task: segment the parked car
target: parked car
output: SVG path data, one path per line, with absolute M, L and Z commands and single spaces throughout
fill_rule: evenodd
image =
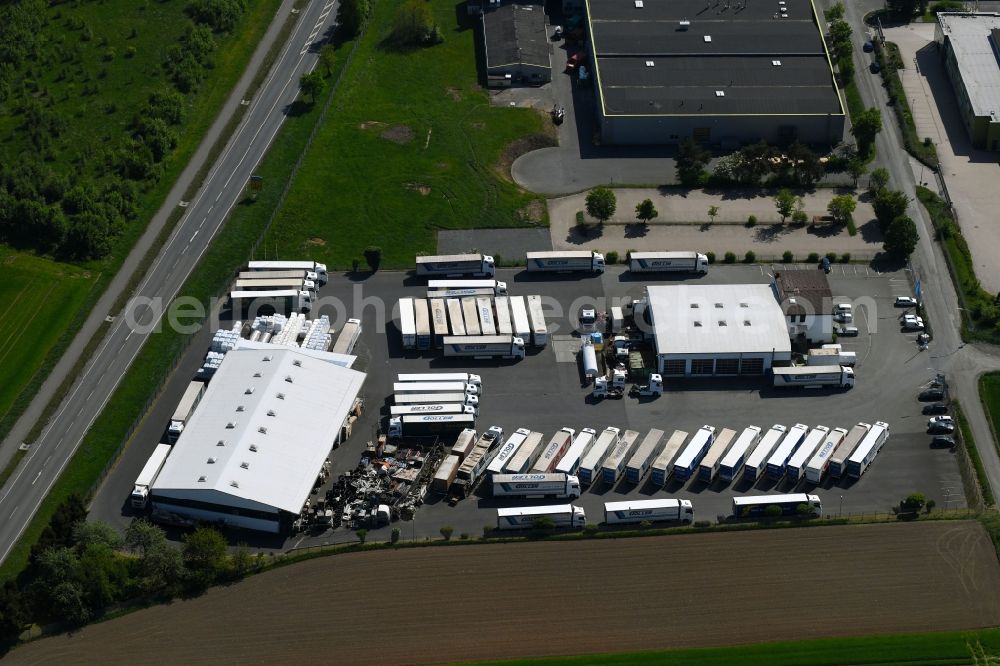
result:
M 826 274 L 830 273 L 831 269 L 831 264 L 829 258 L 823 257 L 820 263 L 820 267 Z
M 928 431 L 934 433 L 950 433 L 954 431 L 955 427 L 955 423 L 950 416 L 935 416 L 928 420 Z
M 956 444 L 955 438 L 950 435 L 935 435 L 931 442 L 931 446 L 945 448 L 953 448 Z
M 880 66 L 877 61 L 873 61 L 870 65 L 870 71 L 875 74 L 879 73 L 880 71 Z
M 853 316 L 851 312 L 838 312 L 834 314 L 834 320 L 840 323 L 848 324 L 853 322 Z
M 907 330 L 920 331 L 924 330 L 924 323 L 922 318 L 911 314 L 906 314 L 902 319 L 902 327 Z
M 935 415 L 946 414 L 948 411 L 948 404 L 942 402 L 938 402 L 923 406 L 922 413 L 925 415 Z
M 848 337 L 856 337 L 859 333 L 859 329 L 855 326 L 850 325 L 839 327 L 838 331 L 838 335 Z
M 915 298 L 907 296 L 896 296 L 894 305 L 897 307 L 913 307 L 917 305 L 917 301 Z
M 944 388 L 930 388 L 924 390 L 919 394 L 918 399 L 926 402 L 939 401 L 944 399 Z
M 863 51 L 866 52 L 873 52 L 874 50 L 874 45 L 872 41 L 866 41 L 863 45 Z

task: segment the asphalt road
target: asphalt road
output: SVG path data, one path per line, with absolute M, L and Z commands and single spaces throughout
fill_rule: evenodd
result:
M 303 9 L 290 38 L 266 80 L 249 107 L 242 124 L 218 160 L 174 232 L 147 273 L 123 312 L 116 317 L 110 330 L 59 409 L 0 493 L 0 561 L 5 559 L 141 349 L 154 325 L 162 318 L 162 307 L 151 307 L 157 303 L 167 304 L 174 298 L 243 192 L 246 183 L 277 133 L 298 93 L 298 78 L 315 67 L 318 57 L 315 48 L 333 25 L 336 12 L 336 0 L 313 0 Z M 283 23 L 288 13 L 278 12 L 275 21 Z

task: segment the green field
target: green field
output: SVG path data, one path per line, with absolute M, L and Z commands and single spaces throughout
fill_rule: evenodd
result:
M 979 386 L 980 398 L 986 411 L 993 433 L 995 443 L 1000 444 L 1000 438 L 997 437 L 997 428 L 1000 423 L 1000 373 L 986 373 L 980 377 Z
M 546 222 L 544 203 L 538 198 L 523 192 L 509 180 L 509 152 L 504 160 L 505 149 L 521 137 L 533 137 L 530 145 L 551 145 L 546 116 L 530 109 L 490 107 L 488 96 L 477 84 L 475 32 L 471 25 L 456 26 L 456 4 L 448 0 L 430 0 L 445 37 L 444 44 L 401 53 L 380 47 L 400 1 L 377 2 L 372 22 L 346 74 L 334 108 L 304 160 L 303 167 L 271 229 L 266 247 L 286 257 L 305 256 L 338 268 L 348 268 L 369 244 L 383 247 L 385 267 L 412 266 L 415 253 L 435 251 L 435 230 L 480 227 L 507 227 Z
M 91 290 L 96 278 L 86 270 L 7 250 L 0 247 L 0 265 L 4 278 L 0 283 L 0 390 L 0 418 L 6 415 L 15 399 L 25 387 Z
M 829 666 L 879 665 L 936 666 L 975 664 L 985 666 L 1000 661 L 1000 629 L 985 629 L 974 631 L 809 640 L 805 641 L 770 643 L 724 648 L 706 648 L 539 659 L 489 662 L 506 666 L 574 666 L 589 664 L 633 666 L 647 665 L 668 666 Z

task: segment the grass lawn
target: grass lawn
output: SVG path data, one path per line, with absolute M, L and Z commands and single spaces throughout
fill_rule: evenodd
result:
M 95 282 L 94 276 L 86 270 L 7 250 L 0 247 L 0 263 L 4 278 L 0 285 L 0 359 L 0 417 L 6 414 L 16 398 L 27 384 L 91 290 Z
M 587 664 L 617 665 L 698 666 L 729 666 L 736 663 L 742 666 L 853 666 L 859 664 L 878 665 L 936 666 L 992 663 L 1000 657 L 1000 629 L 986 629 L 973 631 L 810 640 L 806 641 L 770 643 L 723 648 L 703 648 L 542 659 L 489 662 L 509 666 L 573 666 Z
M 400 2 L 377 2 L 371 25 L 346 73 L 335 106 L 306 156 L 300 172 L 269 233 L 267 247 L 285 257 L 308 257 L 337 268 L 349 268 L 370 244 L 383 247 L 383 267 L 412 267 L 415 254 L 435 251 L 435 230 L 480 227 L 508 227 L 547 223 L 543 199 L 520 190 L 508 177 L 512 143 L 529 136 L 533 145 L 552 145 L 546 116 L 531 109 L 490 107 L 488 96 L 477 84 L 475 28 L 472 21 L 456 27 L 456 5 L 453 1 L 431 0 L 432 9 L 445 37 L 444 44 L 402 53 L 380 47 Z
M 988 373 L 981 376 L 979 382 L 979 386 L 980 398 L 983 404 L 993 432 L 994 440 L 995 444 L 1000 444 L 1000 440 L 997 436 L 997 428 L 1000 423 L 1000 373 Z

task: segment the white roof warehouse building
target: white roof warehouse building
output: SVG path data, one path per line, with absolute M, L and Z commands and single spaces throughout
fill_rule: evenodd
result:
M 681 285 L 646 287 L 648 319 L 655 339 L 659 372 L 665 376 L 760 375 L 775 364 L 788 364 L 791 359 L 791 345 L 784 316 L 770 285 L 751 284 L 731 285 Z
M 938 13 L 935 37 L 941 51 L 947 72 L 957 99 L 961 114 L 972 143 L 975 147 L 995 151 L 1000 150 L 1000 13 Z
M 195 520 L 215 522 L 266 532 L 283 532 L 298 517 L 361 389 L 366 375 L 330 361 L 289 348 L 276 347 L 269 349 L 238 348 L 228 352 L 150 490 L 154 511 L 164 511 Z

